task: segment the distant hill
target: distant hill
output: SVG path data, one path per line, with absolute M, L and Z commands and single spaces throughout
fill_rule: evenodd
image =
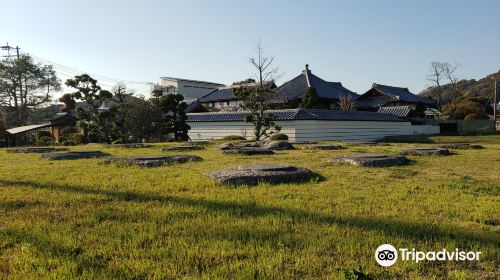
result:
M 459 87 L 462 93 L 458 100 L 467 98 L 476 97 L 483 98 L 492 102 L 492 98 L 494 90 L 494 86 L 493 79 L 496 78 L 497 82 L 497 91 L 500 91 L 500 75 L 500 71 L 497 72 L 479 80 L 472 79 L 470 80 L 461 80 L 459 83 Z M 443 94 L 443 107 L 451 103 L 452 97 L 449 83 L 442 86 Z M 424 90 L 417 95 L 424 97 L 432 97 L 433 100 L 437 100 L 437 96 L 434 88 L 431 87 Z

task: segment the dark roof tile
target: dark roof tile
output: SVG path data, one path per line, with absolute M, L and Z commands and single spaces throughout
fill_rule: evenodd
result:
M 371 87 L 377 90 L 383 94 L 390 97 L 394 100 L 399 100 L 412 103 L 421 103 L 431 104 L 435 103 L 431 100 L 422 98 L 412 93 L 407 89 L 409 88 L 396 87 L 378 84 L 374 83 Z
M 229 87 L 225 88 L 219 88 L 202 97 L 197 100 L 202 103 L 210 102 L 225 101 L 238 100 L 239 98 L 235 96 L 233 91 L 233 87 Z
M 299 108 L 297 109 L 269 110 L 267 112 L 275 115 L 277 121 L 296 120 L 326 120 L 349 121 L 403 121 L 403 120 L 393 115 L 368 112 L 353 111 L 349 112 L 336 110 L 318 109 L 311 109 Z M 188 118 L 187 122 L 222 122 L 243 121 L 248 112 L 243 112 L 227 112 L 193 113 L 187 114 Z
M 388 114 L 393 115 L 397 117 L 404 118 L 408 116 L 410 114 L 411 110 L 410 106 L 391 106 L 387 107 L 380 107 L 377 112 L 377 113 Z
M 291 80 L 285 83 L 276 89 L 277 95 L 283 99 L 292 101 L 299 99 L 303 97 L 305 93 L 307 88 L 310 86 L 315 88 L 317 92 L 318 98 L 338 100 L 341 96 L 346 95 L 351 95 L 354 99 L 358 96 L 355 93 L 349 90 L 342 86 L 341 82 L 329 82 L 322 79 L 317 76 L 306 70 Z

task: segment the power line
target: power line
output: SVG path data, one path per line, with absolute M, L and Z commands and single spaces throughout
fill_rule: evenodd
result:
M 99 80 L 105 80 L 111 82 L 119 82 L 124 80 L 107 77 L 95 74 L 85 71 L 79 70 L 52 62 L 32 55 L 32 58 L 36 61 L 44 64 L 48 64 L 52 65 L 53 68 L 70 73 L 77 75 L 83 74 L 85 73 L 90 75 Z
M 58 63 L 26 52 L 20 52 L 20 47 L 12 47 L 7 44 L 6 46 L 1 46 L 1 50 L 7 51 L 8 54 L 2 57 L 7 57 L 12 64 L 12 57 L 19 59 L 21 54 L 24 55 L 29 55 L 33 60 L 35 62 L 46 65 L 50 65 L 55 72 L 59 75 L 69 78 L 73 78 L 77 75 L 87 74 L 97 80 L 101 86 L 111 88 L 115 85 L 111 85 L 113 84 L 122 83 L 133 86 L 136 85 L 149 85 L 153 83 L 149 82 L 144 82 L 121 79 L 93 73 Z M 16 54 L 11 54 L 9 51 L 13 49 L 16 50 Z
M 144 85 L 148 85 L 152 83 L 150 82 L 143 82 L 120 79 L 102 75 L 100 75 L 86 71 L 81 70 L 71 67 L 55 62 L 43 58 L 32 54 L 30 53 L 22 53 L 25 54 L 30 55 L 33 59 L 45 64 L 50 64 L 55 68 L 56 68 L 61 71 L 74 74 L 82 74 L 84 73 L 89 75 L 99 80 L 104 80 L 110 82 L 123 82 L 129 84 Z

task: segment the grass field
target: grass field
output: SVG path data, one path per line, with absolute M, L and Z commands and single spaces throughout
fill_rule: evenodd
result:
M 44 161 L 36 154 L 11 154 L 0 148 L 0 278 L 55 278 L 59 279 L 84 278 L 168 279 L 172 278 L 289 279 L 361 279 L 365 276 L 378 279 L 499 279 L 500 258 L 500 135 L 470 137 L 450 136 L 433 137 L 434 142 L 479 142 L 487 148 L 480 150 L 455 150 L 453 155 L 438 157 L 410 157 L 411 163 L 402 167 L 380 168 L 365 168 L 331 165 L 327 161 L 330 157 L 347 153 L 383 153 L 396 154 L 404 146 L 429 146 L 433 144 L 397 144 L 370 147 L 352 146 L 340 151 L 308 151 L 304 150 L 280 151 L 276 155 L 251 157 L 224 155 L 212 144 L 202 151 L 184 152 L 160 152 L 159 145 L 146 149 L 120 149 L 97 146 L 76 147 L 72 149 L 97 149 L 117 155 L 162 154 L 195 154 L 204 157 L 204 162 L 145 169 L 101 164 L 102 159 L 63 161 Z M 218 185 L 203 175 L 209 171 L 255 162 L 287 163 L 307 167 L 325 178 L 302 184 L 261 185 L 254 187 L 233 187 Z M 482 251 L 481 258 L 478 262 L 463 261 L 433 262 L 398 262 L 390 268 L 379 267 L 374 258 L 375 249 L 383 243 L 425 251 L 457 248 Z

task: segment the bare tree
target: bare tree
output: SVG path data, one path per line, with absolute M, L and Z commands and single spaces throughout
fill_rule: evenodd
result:
M 447 80 L 450 86 L 450 92 L 452 96 L 451 105 L 451 112 L 449 117 L 452 118 L 454 113 L 456 109 L 456 104 L 458 96 L 460 95 L 459 80 L 455 73 L 458 68 L 458 64 L 445 62 L 441 64 L 442 73 Z
M 235 94 L 243 100 L 241 107 L 250 112 L 245 118 L 245 121 L 253 123 L 254 129 L 255 140 L 259 140 L 281 130 L 279 126 L 275 124 L 275 116 L 272 114 L 265 111 L 269 109 L 269 101 L 273 96 L 272 86 L 277 78 L 278 69 L 273 67 L 274 58 L 264 56 L 264 48 L 259 40 L 256 45 L 256 57 L 252 58 L 249 60 L 251 64 L 256 70 L 256 86 L 249 87 L 243 86 L 239 87 L 235 90 Z
M 119 82 L 113 86 L 111 90 L 113 94 L 116 98 L 116 102 L 120 103 L 124 103 L 128 98 L 134 95 L 134 90 L 128 90 L 125 83 L 121 82 Z
M 442 63 L 434 61 L 435 62 L 431 62 L 431 69 L 432 67 L 431 73 L 427 78 L 427 80 L 432 82 L 434 84 L 433 88 L 437 96 L 437 101 L 438 109 L 441 110 L 443 96 L 442 95 L 442 91 L 441 84 L 443 77 Z
M 341 111 L 355 111 L 355 101 L 352 97 L 351 95 L 342 95 L 339 99 L 338 105 Z

